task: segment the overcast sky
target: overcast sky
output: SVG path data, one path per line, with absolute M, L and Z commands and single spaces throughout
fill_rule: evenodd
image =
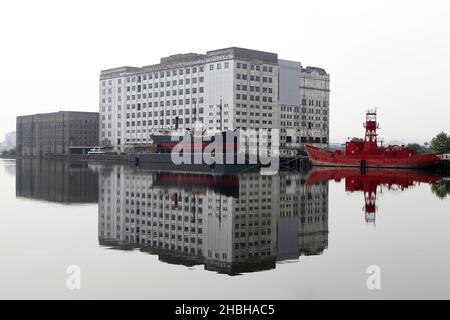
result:
M 23 1 L 0 1 L 0 91 L 1 95 L 0 140 L 5 133 L 15 129 L 15 117 L 19 115 L 62 110 L 98 111 L 98 79 L 100 70 L 126 65 L 140 66 L 158 63 L 160 57 L 178 53 L 196 52 L 201 53 L 214 49 L 236 46 L 278 53 L 279 58 L 299 61 L 304 65 L 324 67 L 331 75 L 330 124 L 331 142 L 363 134 L 362 125 L 365 109 L 377 106 L 382 129 L 380 134 L 387 138 L 428 140 L 440 131 L 450 131 L 450 1 L 360 1 L 248 1 L 192 1 L 133 1 L 98 1 Z

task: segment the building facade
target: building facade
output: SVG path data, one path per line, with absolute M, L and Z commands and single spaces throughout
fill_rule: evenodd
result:
M 0 151 L 7 150 L 15 149 L 16 147 L 16 132 L 14 131 L 6 134 L 5 135 L 4 141 L 0 143 Z
M 200 126 L 205 130 L 267 130 L 269 140 L 272 130 L 280 128 L 280 100 L 285 96 L 292 100 L 292 96 L 298 97 L 293 104 L 300 105 L 300 62 L 297 69 L 295 86 L 286 81 L 280 87 L 279 61 L 278 54 L 234 47 L 210 51 L 205 54 L 180 54 L 162 58 L 158 64 L 138 68 L 132 67 L 123 67 L 101 71 L 99 88 L 100 124 L 100 145 L 111 146 L 116 150 L 125 151 L 128 147 L 150 144 L 150 133 L 163 129 L 174 129 L 178 122 L 179 129 L 190 129 Z
M 99 129 L 99 114 L 95 112 L 83 112 L 61 111 L 60 112 L 22 116 L 17 117 L 16 124 L 17 145 L 16 148 L 18 156 L 34 156 L 63 155 L 81 153 L 86 153 L 91 148 L 99 145 L 98 135 Z
M 10 132 L 5 135 L 4 145 L 5 149 L 12 149 L 16 148 L 16 132 L 14 131 L 12 132 Z
M 324 69 L 315 67 L 303 67 L 298 63 L 296 64 L 289 61 L 282 61 L 280 64 L 280 75 L 285 75 L 284 77 L 280 77 L 281 87 L 288 87 L 287 93 L 280 98 L 280 149 L 283 154 L 295 153 L 298 148 L 307 143 L 323 146 L 329 145 L 329 112 L 330 90 L 330 76 Z M 292 95 L 293 89 L 288 86 L 293 86 L 300 88 Z

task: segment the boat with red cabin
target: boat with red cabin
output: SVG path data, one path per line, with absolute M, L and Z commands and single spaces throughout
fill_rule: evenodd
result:
M 391 145 L 384 147 L 378 145 L 378 138 L 377 129 L 379 129 L 379 125 L 377 121 L 377 114 L 376 110 L 368 110 L 366 114 L 366 120 L 364 124 L 365 130 L 365 137 L 363 141 L 348 141 L 345 145 L 345 151 L 337 150 L 333 151 L 327 150 L 311 145 L 306 145 L 305 148 L 311 163 L 316 166 L 360 167 L 393 168 L 422 168 L 436 166 L 440 160 L 439 155 L 434 153 L 424 154 L 418 154 L 414 149 L 408 148 L 402 145 Z

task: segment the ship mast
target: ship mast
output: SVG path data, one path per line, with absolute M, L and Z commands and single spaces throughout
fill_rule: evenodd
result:
M 195 133 L 196 127 L 195 127 L 197 120 L 197 104 L 195 101 L 194 105 L 194 109 L 192 110 L 193 112 L 193 119 L 191 119 L 192 123 L 191 125 L 192 129 L 192 132 Z
M 220 131 L 223 131 L 223 116 L 222 114 L 223 110 L 222 101 L 222 97 L 220 97 Z
M 366 113 L 366 120 L 363 126 L 366 129 L 365 134 L 365 145 L 369 146 L 370 149 L 375 148 L 376 148 L 377 144 L 377 129 L 379 128 L 379 124 L 377 122 L 377 114 L 376 107 L 375 109 L 369 110 Z

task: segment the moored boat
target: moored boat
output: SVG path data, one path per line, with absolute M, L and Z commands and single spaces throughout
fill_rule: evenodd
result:
M 366 114 L 366 121 L 364 125 L 366 130 L 364 141 L 350 141 L 346 143 L 344 152 L 340 150 L 332 151 L 323 149 L 310 145 L 306 145 L 305 148 L 311 163 L 316 166 L 360 167 L 393 168 L 422 168 L 431 167 L 437 165 L 440 160 L 439 155 L 434 153 L 426 154 L 418 154 L 414 149 L 408 148 L 402 145 L 390 145 L 386 147 L 378 146 L 377 134 L 378 124 L 376 118 L 376 110 L 369 110 Z

